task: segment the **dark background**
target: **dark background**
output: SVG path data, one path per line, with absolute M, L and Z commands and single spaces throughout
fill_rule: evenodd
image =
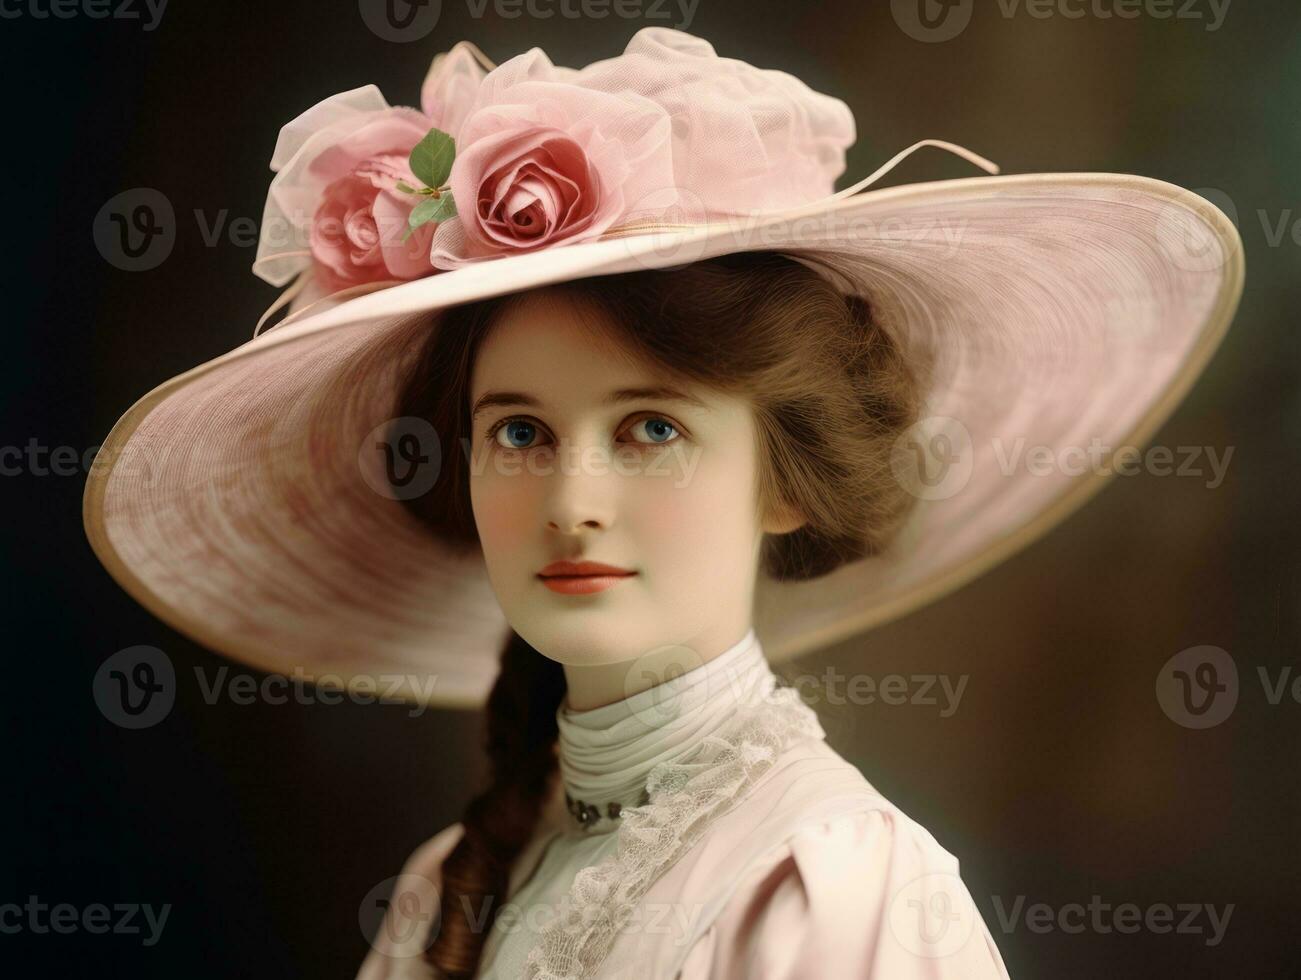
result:
M 1006 172 L 1111 171 L 1145 174 L 1193 188 L 1235 211 L 1247 253 L 1247 287 L 1237 319 L 1205 375 L 1153 443 L 1234 451 L 1224 483 L 1150 473 L 1116 480 L 1054 532 L 964 589 L 924 610 L 803 660 L 807 671 L 969 675 L 961 706 L 950 718 L 925 705 L 861 705 L 825 713 L 831 743 L 954 854 L 1014 977 L 1297 977 L 1300 704 L 1290 695 L 1271 705 L 1257 670 L 1301 672 L 1298 650 L 1298 314 L 1301 202 L 1301 10 L 1295 3 L 1236 0 L 1213 31 L 1209 2 L 1191 4 L 1203 17 L 1105 16 L 1116 4 L 1092 0 L 1043 19 L 980 0 L 964 31 L 944 43 L 920 42 L 901 29 L 888 3 L 701 0 L 686 28 L 727 56 L 789 71 L 850 104 L 860 128 L 843 187 L 920 137 L 952 139 L 998 161 Z M 211 678 L 225 662 L 171 631 L 130 600 L 93 558 L 80 524 L 84 466 L 58 476 L 25 462 L 3 475 L 8 651 L 2 697 L 7 753 L 0 901 L 172 905 L 158 945 L 127 935 L 0 935 L 0 972 L 22 976 L 351 977 L 366 951 L 357 906 L 425 838 L 456 819 L 482 773 L 475 714 L 388 706 L 205 703 L 193 668 Z M 537 44 L 564 66 L 615 56 L 641 26 L 683 26 L 680 7 L 643 4 L 638 18 L 507 18 L 450 0 L 425 39 L 401 44 L 376 36 L 355 2 L 172 2 L 152 31 L 137 18 L 38 17 L 50 0 L 6 0 L 0 31 L 5 98 L 4 207 L 6 327 L 3 446 L 93 449 L 136 398 L 167 378 L 242 343 L 277 292 L 250 274 L 254 245 L 225 237 L 207 244 L 197 217 L 260 220 L 278 127 L 328 95 L 374 81 L 392 103 L 415 104 L 430 59 L 464 36 L 499 63 Z M 1202 934 L 1002 927 L 997 906 L 1087 904 L 1093 895 L 1110 904 L 1234 906 L 1221 944 Z M 178 670 L 177 702 L 162 722 L 135 732 L 110 723 L 92 698 L 92 677 L 107 656 L 138 643 L 163 648 Z M 1224 648 L 1237 664 L 1241 697 L 1226 720 L 1204 731 L 1177 725 L 1157 704 L 1158 672 L 1175 653 L 1203 644 Z M 166 261 L 141 273 L 114 268 L 95 247 L 91 227 L 104 202 L 135 187 L 159 190 L 176 209 L 176 242 Z M 973 175 L 971 167 L 934 150 L 906 161 L 884 184 Z

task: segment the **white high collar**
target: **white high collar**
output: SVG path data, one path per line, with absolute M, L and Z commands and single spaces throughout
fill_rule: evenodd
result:
M 564 786 L 572 799 L 595 804 L 604 812 L 607 803 L 616 802 L 626 807 L 639 805 L 649 771 L 659 762 L 674 761 L 720 727 L 739 704 L 765 697 L 777 682 L 752 628 L 739 642 L 700 666 L 622 700 L 588 710 L 572 711 L 563 705 L 557 710 L 559 767 Z

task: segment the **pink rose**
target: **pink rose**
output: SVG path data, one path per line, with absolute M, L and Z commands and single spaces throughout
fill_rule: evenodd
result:
M 569 78 L 573 70 L 553 68 L 539 49 L 534 49 L 489 72 L 462 127 L 449 180 L 458 215 L 435 229 L 429 260 L 439 269 L 452 269 L 471 262 L 595 238 L 615 224 L 639 199 L 674 184 L 670 121 L 658 105 L 632 92 L 605 93 L 546 78 Z
M 314 217 L 310 233 L 310 247 L 324 284 L 331 290 L 369 281 L 417 278 L 435 271 L 429 262 L 428 253 L 435 223 L 425 224 L 402 241 L 414 200 L 413 195 L 395 190 L 398 179 L 414 187 L 415 182 L 402 155 L 386 155 L 363 161 L 352 172 L 325 188 L 323 200 Z
M 395 108 L 379 114 L 361 128 L 314 158 L 308 169 L 312 175 L 327 181 L 310 228 L 310 248 L 324 285 L 331 291 L 366 282 L 414 279 L 435 272 L 427 256 L 434 229 L 433 223 L 420 228 L 403 243 L 408 217 L 421 198 L 396 188 L 400 180 L 413 187 L 421 186 L 406 162 L 411 150 L 431 127 L 427 117 L 413 109 Z
M 614 226 L 660 219 L 701 222 L 790 207 L 827 197 L 844 167 L 844 150 L 855 140 L 854 118 L 843 101 L 815 92 L 793 75 L 718 56 L 709 43 L 678 30 L 650 26 L 637 32 L 621 57 L 594 62 L 579 70 L 556 66 L 537 47 L 504 63 L 482 78 L 465 118 L 449 180 L 458 214 L 435 230 L 430 258 L 435 267 L 450 269 L 470 262 L 597 238 Z
M 276 174 L 268 191 L 254 272 L 271 284 L 282 286 L 310 267 L 315 273 L 313 292 L 331 291 L 357 283 L 391 279 L 411 279 L 437 272 L 428 259 L 434 224 L 422 225 L 404 244 L 402 240 L 410 210 L 426 198 L 396 190 L 398 179 L 419 187 L 406 162 L 412 148 L 434 127 L 455 137 L 485 73 L 475 46 L 463 41 L 435 57 L 421 89 L 421 110 L 390 106 L 373 84 L 338 94 L 313 106 L 282 128 L 270 166 Z
M 463 231 L 473 254 L 532 250 L 563 240 L 590 237 L 607 229 L 622 212 L 622 188 L 630 168 L 618 147 L 609 145 L 589 123 L 586 133 L 533 125 L 478 141 L 459 157 L 460 173 L 454 168 L 450 184 L 463 222 Z

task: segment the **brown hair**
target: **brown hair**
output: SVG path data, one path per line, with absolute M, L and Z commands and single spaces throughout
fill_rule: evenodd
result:
M 628 349 L 679 377 L 747 400 L 753 408 L 759 444 L 759 508 L 791 505 L 807 522 L 790 533 L 765 537 L 761 556 L 762 572 L 779 580 L 812 579 L 884 548 L 914 501 L 891 474 L 892 456 L 899 435 L 917 419 L 920 403 L 919 377 L 864 297 L 844 295 L 822 274 L 786 255 L 772 252 L 740 252 L 668 270 L 646 270 L 577 280 L 548 287 L 576 299 L 616 330 Z M 532 835 L 556 775 L 556 714 L 565 693 L 564 670 L 512 633 L 501 656 L 501 670 L 487 702 L 486 747 L 490 762 L 490 784 L 465 807 L 463 838 L 443 862 L 440 932 L 426 956 L 448 977 L 473 976 L 490 926 L 507 891 L 510 867 Z M 495 321 L 526 293 L 516 293 L 448 309 L 426 342 L 399 393 L 398 415 L 427 418 L 447 444 L 470 445 L 469 384 L 476 353 Z M 403 501 L 438 537 L 461 548 L 478 548 L 465 453 L 450 452 L 430 493 Z

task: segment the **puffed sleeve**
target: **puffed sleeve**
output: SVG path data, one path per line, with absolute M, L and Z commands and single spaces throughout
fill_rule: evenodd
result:
M 430 928 L 438 910 L 442 862 L 463 835 L 463 825 L 458 822 L 441 831 L 414 851 L 395 880 L 390 894 L 380 900 L 387 901 L 387 909 L 356 980 L 434 980 L 437 972 L 423 957 Z
M 751 867 L 710 928 L 694 943 L 677 980 L 823 980 L 827 978 L 871 978 L 887 980 L 1009 980 L 1002 958 L 958 873 L 958 862 L 928 832 L 897 809 L 884 807 L 810 824 Z

